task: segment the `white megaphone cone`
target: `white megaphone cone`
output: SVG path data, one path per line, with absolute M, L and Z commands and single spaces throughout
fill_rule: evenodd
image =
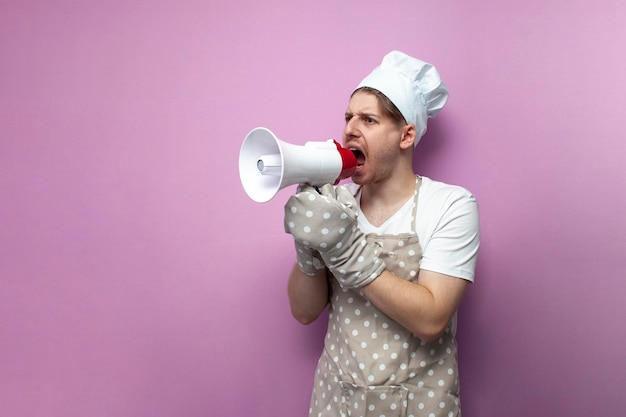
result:
M 314 186 L 324 185 L 328 183 L 335 184 L 342 179 L 349 178 L 354 172 L 356 168 L 356 158 L 353 153 L 335 141 L 331 140 L 319 142 L 308 142 L 303 146 L 289 144 L 281 141 L 269 130 L 261 126 L 252 130 L 245 138 L 240 151 L 239 160 L 239 168 L 240 178 L 244 189 L 250 198 L 257 202 L 266 202 L 270 200 L 284 187 L 294 184 L 307 183 Z

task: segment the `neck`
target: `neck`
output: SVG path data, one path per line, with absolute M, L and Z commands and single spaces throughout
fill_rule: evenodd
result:
M 361 190 L 361 210 L 371 224 L 377 226 L 381 225 L 407 202 L 413 196 L 415 189 L 416 176 L 410 171 L 400 177 L 396 175 L 388 181 L 377 183 L 370 183 L 363 186 Z
M 376 182 L 367 184 L 363 186 L 361 191 L 362 195 L 362 200 L 377 202 L 381 204 L 393 205 L 398 202 L 404 202 L 413 195 L 415 188 L 416 175 L 412 171 L 406 173 L 401 176 L 395 176 L 382 182 Z

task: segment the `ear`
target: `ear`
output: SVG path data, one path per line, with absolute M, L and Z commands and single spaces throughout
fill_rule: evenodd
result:
M 416 132 L 414 124 L 409 124 L 402 127 L 402 135 L 400 145 L 402 149 L 406 149 L 413 148 L 416 138 Z

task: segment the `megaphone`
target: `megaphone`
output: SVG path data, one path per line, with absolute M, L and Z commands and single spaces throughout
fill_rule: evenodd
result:
M 356 158 L 354 154 L 332 139 L 318 142 L 314 141 L 308 142 L 302 146 L 285 143 L 277 138 L 268 128 L 258 127 L 249 132 L 243 142 L 239 157 L 239 168 L 240 178 L 244 189 L 252 200 L 262 203 L 271 200 L 282 188 L 294 184 L 307 183 L 314 186 L 320 186 L 328 183 L 337 184 L 340 180 L 351 177 L 356 169 Z

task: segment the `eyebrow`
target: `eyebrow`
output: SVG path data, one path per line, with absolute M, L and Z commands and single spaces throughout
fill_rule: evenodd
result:
M 354 113 L 349 111 L 346 111 L 345 114 L 346 118 L 348 116 L 354 117 L 355 115 L 361 118 L 369 118 L 367 117 L 378 118 L 382 116 L 376 113 L 362 112 L 358 112 Z

